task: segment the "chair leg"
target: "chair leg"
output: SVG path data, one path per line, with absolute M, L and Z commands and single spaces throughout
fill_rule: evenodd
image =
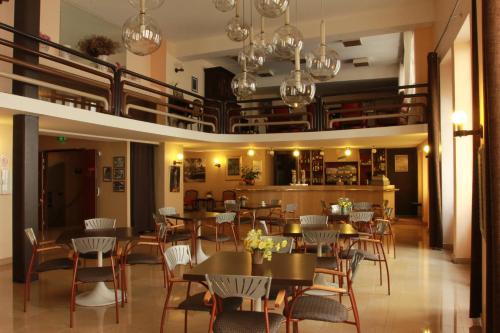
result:
M 393 247 L 393 256 L 395 260 L 396 258 L 396 244 L 395 235 L 393 234 L 391 234 L 391 239 Z
M 113 268 L 113 284 L 115 300 L 115 310 L 116 322 L 118 325 L 119 321 L 119 309 L 118 292 L 118 285 L 115 273 Z M 113 265 L 114 265 L 113 261 L 112 264 Z M 123 300 L 122 301 L 123 303 Z
M 238 251 L 238 243 L 235 232 L 234 225 L 231 225 L 232 233 L 233 233 L 233 237 L 235 245 L 235 249 L 237 253 Z
M 27 301 L 31 300 L 30 299 L 30 289 L 31 285 L 32 271 L 34 263 L 35 257 L 33 254 L 30 261 L 30 263 L 27 274 L 25 280 L 24 300 L 24 312 L 26 312 L 27 308 Z
M 383 247 L 381 249 L 383 257 L 383 262 L 384 260 L 386 270 L 388 286 L 388 295 L 390 295 L 390 275 L 387 260 Z
M 174 285 L 170 284 L 167 289 L 167 293 L 163 309 L 161 323 L 160 329 L 160 333 L 163 333 L 164 327 L 164 325 L 168 303 L 172 288 L 172 286 Z
M 184 333 L 187 333 L 187 326 L 188 312 L 186 309 L 184 312 Z

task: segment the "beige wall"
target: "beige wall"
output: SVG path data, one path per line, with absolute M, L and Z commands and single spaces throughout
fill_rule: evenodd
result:
M 415 77 L 416 83 L 424 83 L 428 82 L 428 76 L 427 57 L 428 53 L 434 51 L 434 30 L 432 26 L 428 27 L 423 27 L 415 29 L 414 34 L 415 63 Z
M 172 85 L 176 85 L 180 88 L 191 92 L 191 77 L 193 76 L 198 78 L 198 94 L 203 96 L 205 88 L 204 69 L 206 68 L 213 67 L 213 64 L 205 60 L 182 61 L 176 58 L 174 54 L 167 52 L 166 59 L 166 82 Z M 175 68 L 177 65 L 181 65 L 184 71 L 175 73 Z
M 155 189 L 156 195 L 156 204 L 157 208 L 168 206 L 171 207 L 175 207 L 178 212 L 183 212 L 184 208 L 183 202 L 184 192 L 183 165 L 180 165 L 181 172 L 180 181 L 180 188 L 179 192 L 170 192 L 170 178 L 171 166 L 173 166 L 174 161 L 177 161 L 177 156 L 179 153 L 183 153 L 183 146 L 173 143 L 166 142 L 161 144 L 160 144 L 156 151 L 155 159 L 156 167 L 156 182 L 157 188 Z
M 0 155 L 6 156 L 8 160 L 9 186 L 10 194 L 0 194 L 0 264 L 5 263 L 10 261 L 12 256 L 12 177 L 12 132 L 13 130 L 11 122 L 0 122 Z
M 10 25 L 13 25 L 14 21 L 14 0 L 7 2 L 3 2 L 0 9 L 0 22 Z M 11 80 L 0 78 L 0 92 L 6 92 L 10 93 L 12 87 Z M 12 71 L 12 66 L 0 60 L 0 71 L 8 73 Z M 10 57 L 12 56 L 12 52 L 11 48 L 0 46 L 0 54 L 9 56 Z M 12 40 L 12 34 L 6 32 L 0 29 L 0 37 L 8 40 Z
M 117 218 L 117 226 L 125 226 L 129 225 L 129 219 L 127 193 L 130 187 L 130 177 L 127 175 L 126 186 L 126 192 L 113 192 L 112 187 L 113 182 L 103 182 L 102 173 L 104 166 L 113 166 L 113 156 L 125 156 L 127 161 L 129 159 L 127 155 L 127 142 L 95 141 L 68 138 L 65 143 L 59 143 L 55 137 L 47 136 L 40 136 L 40 150 L 79 149 L 94 149 L 102 154 L 97 158 L 96 169 L 97 186 L 100 188 L 100 195 L 97 200 L 96 205 L 96 213 L 98 217 L 106 217 Z M 126 174 L 129 175 L 128 169 Z
M 419 201 L 422 205 L 422 216 L 421 216 L 423 224 L 428 224 L 429 218 L 429 197 L 428 182 L 429 184 L 428 175 L 428 159 L 424 151 L 424 146 L 428 144 L 427 140 L 420 144 L 417 148 L 418 158 L 419 168 L 418 166 L 419 190 Z

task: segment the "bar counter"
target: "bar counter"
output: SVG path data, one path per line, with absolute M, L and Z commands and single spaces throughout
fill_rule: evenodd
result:
M 397 191 L 394 185 L 316 185 L 304 186 L 300 185 L 292 186 L 272 186 L 251 185 L 247 186 L 242 186 L 234 189 L 238 196 L 244 195 L 252 202 L 270 201 L 273 199 L 278 199 L 282 201 L 283 206 L 289 203 L 296 203 L 298 207 L 297 215 L 316 214 L 321 214 L 322 210 L 321 203 L 322 199 L 328 204 L 337 202 L 338 198 L 345 197 L 350 199 L 354 202 L 366 201 L 375 204 L 382 205 L 385 199 L 389 201 L 389 207 L 395 207 L 395 191 Z

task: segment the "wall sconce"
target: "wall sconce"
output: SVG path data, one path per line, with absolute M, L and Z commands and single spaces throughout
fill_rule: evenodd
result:
M 174 69 L 175 73 L 182 72 L 184 72 L 184 69 L 182 64 L 180 63 L 175 63 L 174 66 L 175 68 Z
M 269 151 L 269 155 L 272 156 L 276 155 L 275 154 L 275 152 L 272 147 Z
M 344 150 L 344 155 L 348 157 L 352 155 L 352 151 L 351 151 L 350 147 L 346 147 L 345 152 Z
M 214 166 L 220 169 L 221 168 L 221 164 L 220 160 L 216 158 L 215 160 L 214 158 Z
M 297 158 L 298 157 L 300 156 L 300 151 L 296 149 L 294 150 L 293 151 L 293 156 Z
M 173 161 L 173 165 L 175 166 L 178 165 L 182 165 L 182 162 L 184 158 L 183 153 L 178 153 L 176 156 L 176 160 Z
M 428 155 L 430 151 L 430 147 L 429 145 L 425 145 L 423 148 L 424 154 L 425 152 L 425 157 L 428 158 Z
M 251 157 L 253 157 L 255 155 L 255 151 L 253 149 L 249 149 L 247 152 L 247 155 Z
M 483 134 L 483 130 L 481 125 L 479 129 L 468 130 L 464 130 L 464 126 L 467 120 L 467 116 L 465 112 L 460 110 L 458 111 L 454 111 L 452 115 L 452 121 L 454 125 L 454 136 L 456 137 L 460 137 L 472 135 L 479 135 L 481 138 Z

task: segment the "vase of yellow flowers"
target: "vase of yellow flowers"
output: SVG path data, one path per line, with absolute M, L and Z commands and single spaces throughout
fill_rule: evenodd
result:
M 338 200 L 338 204 L 340 207 L 341 211 L 341 215 L 348 215 L 351 210 L 352 212 L 352 203 L 349 198 L 339 198 Z
M 278 252 L 282 247 L 286 247 L 288 241 L 284 240 L 276 244 L 274 243 L 273 239 L 262 234 L 262 230 L 251 229 L 248 233 L 244 241 L 244 244 L 246 251 L 252 253 L 252 264 L 262 264 L 265 258 L 269 261 L 272 259 L 272 252 L 274 248 Z

